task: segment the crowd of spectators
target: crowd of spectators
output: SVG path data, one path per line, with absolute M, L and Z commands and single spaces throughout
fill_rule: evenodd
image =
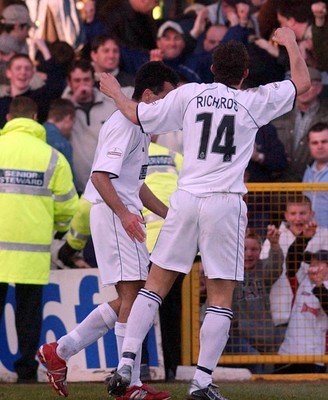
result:
M 0 128 L 4 127 L 12 99 L 21 96 L 30 97 L 38 105 L 38 122 L 43 123 L 47 133 L 47 142 L 65 155 L 72 169 L 77 193 L 82 194 L 89 176 L 101 126 L 116 109 L 115 103 L 99 91 L 99 75 L 104 72 L 114 74 L 130 98 L 133 94 L 135 73 L 142 64 L 148 61 L 162 61 L 179 74 L 181 84 L 192 82 L 211 82 L 211 53 L 220 42 L 239 40 L 246 44 L 250 57 L 250 72 L 245 84 L 245 90 L 250 90 L 254 86 L 277 82 L 289 77 L 289 67 L 284 49 L 273 45 L 271 37 L 276 27 L 283 26 L 292 29 L 308 66 L 312 85 L 306 93 L 297 97 L 294 110 L 258 130 L 253 154 L 245 175 L 246 182 L 328 182 L 328 31 L 327 0 L 223 0 L 208 2 L 186 2 L 183 12 L 164 20 L 154 20 L 152 13 L 157 1 L 119 0 L 85 0 L 81 11 L 77 10 L 75 0 L 66 0 L 62 2 L 5 0 L 0 7 Z M 239 312 L 229 348 L 234 351 L 233 342 L 245 343 L 257 353 L 269 351 L 287 354 L 304 350 L 303 342 L 296 342 L 295 326 L 314 326 L 314 339 L 319 331 L 323 334 L 328 328 L 322 294 L 325 289 L 326 276 L 317 265 L 328 261 L 328 235 L 321 231 L 328 227 L 327 192 L 306 192 L 307 197 L 288 198 L 282 224 L 276 224 L 279 240 L 275 237 L 269 197 L 259 202 L 256 194 L 250 192 L 246 199 L 249 204 L 249 227 L 255 231 L 246 238 L 246 252 L 252 245 L 258 254 L 247 271 L 245 282 L 236 292 L 235 304 Z M 268 344 L 247 336 L 238 337 L 244 331 L 245 309 L 256 299 L 262 313 L 272 313 L 272 318 L 263 327 L 253 326 L 252 330 L 270 331 L 283 326 L 286 338 Z M 318 309 L 316 323 L 305 319 L 299 308 L 305 305 L 304 291 L 309 291 L 312 303 L 307 310 Z M 172 132 L 168 136 L 167 146 L 182 153 L 180 133 Z M 282 288 L 287 289 L 286 318 L 281 316 Z M 322 354 L 322 342 L 314 348 L 306 347 L 317 354 Z M 273 242 L 275 251 L 275 262 L 271 253 Z M 82 248 L 76 248 L 69 255 L 75 255 Z M 68 262 L 69 266 L 79 267 L 78 263 Z M 272 272 L 269 277 L 264 273 L 266 268 Z M 318 238 L 315 247 L 311 247 L 314 238 Z M 276 299 L 279 312 L 274 314 Z

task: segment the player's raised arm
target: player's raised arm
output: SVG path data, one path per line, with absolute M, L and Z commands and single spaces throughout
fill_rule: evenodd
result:
M 121 90 L 120 85 L 114 76 L 108 73 L 102 73 L 100 80 L 100 90 L 106 95 L 113 98 L 117 106 L 124 116 L 129 119 L 132 123 L 137 124 L 138 122 L 136 110 L 137 108 L 137 103 L 125 96 Z
M 276 43 L 280 45 L 285 46 L 288 53 L 290 64 L 291 75 L 291 79 L 295 85 L 297 90 L 298 95 L 303 93 L 307 91 L 310 87 L 311 83 L 307 66 L 304 59 L 301 54 L 294 33 L 290 28 L 284 27 L 276 30 L 272 38 Z

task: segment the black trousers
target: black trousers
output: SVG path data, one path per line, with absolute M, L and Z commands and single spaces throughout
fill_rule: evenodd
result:
M 14 366 L 18 375 L 18 379 L 25 380 L 36 379 L 38 366 L 39 364 L 35 358 L 40 339 L 42 324 L 42 305 L 43 285 L 15 284 L 15 291 L 16 306 L 15 315 L 15 323 L 18 341 L 19 350 L 21 355 L 20 358 L 15 361 Z M 8 288 L 8 283 L 0 283 L 0 320 L 3 314 Z
M 182 312 L 181 308 L 182 302 L 182 296 L 181 296 L 183 280 L 185 276 L 184 274 L 180 274 L 177 278 L 166 298 L 164 300 L 159 310 L 160 317 L 162 341 L 166 379 L 174 379 L 178 365 L 180 365 L 181 357 L 181 316 Z

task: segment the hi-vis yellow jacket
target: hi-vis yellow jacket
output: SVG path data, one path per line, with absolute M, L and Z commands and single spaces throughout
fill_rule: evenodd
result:
M 152 192 L 165 204 L 169 207 L 169 200 L 172 193 L 176 190 L 179 173 L 182 167 L 183 157 L 182 155 L 158 144 L 151 142 L 149 148 L 149 163 L 145 182 Z M 164 220 L 160 217 L 144 207 L 142 212 L 146 225 L 146 230 L 147 234 L 146 243 L 150 254 L 153 251 L 159 232 L 163 224 Z
M 0 234 L 0 282 L 32 284 L 48 284 L 50 265 L 50 247 L 54 230 L 65 232 L 69 227 L 70 221 L 77 209 L 78 199 L 73 182 L 71 169 L 64 156 L 45 142 L 46 135 L 44 127 L 31 119 L 25 118 L 15 118 L 7 123 L 1 132 L 0 141 L 0 219 L 1 223 Z
M 67 241 L 70 246 L 75 250 L 79 251 L 83 249 L 86 245 L 87 241 L 91 234 L 90 227 L 90 220 L 89 222 L 90 210 L 92 205 L 89 201 L 85 199 L 84 194 L 80 197 L 78 209 L 73 218 L 70 224 L 69 231 L 67 237 Z

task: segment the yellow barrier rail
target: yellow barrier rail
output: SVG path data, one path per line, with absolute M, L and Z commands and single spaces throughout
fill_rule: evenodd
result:
M 182 346 L 181 359 L 182 365 L 196 365 L 199 349 L 200 310 L 200 297 L 199 290 L 200 286 L 199 279 L 199 271 L 200 261 L 196 260 L 194 264 L 191 273 L 184 279 L 182 293 Z M 328 364 L 328 354 L 322 355 L 289 355 L 267 354 L 260 355 L 240 354 L 224 354 L 220 359 L 220 364 L 257 364 L 319 363 Z M 274 199 L 274 201 L 283 201 L 287 192 L 322 191 L 328 191 L 328 184 L 316 183 L 248 183 L 247 188 L 249 192 L 258 194 L 263 193 L 263 196 L 272 193 L 273 195 L 270 199 Z M 282 194 L 281 200 L 279 194 Z

